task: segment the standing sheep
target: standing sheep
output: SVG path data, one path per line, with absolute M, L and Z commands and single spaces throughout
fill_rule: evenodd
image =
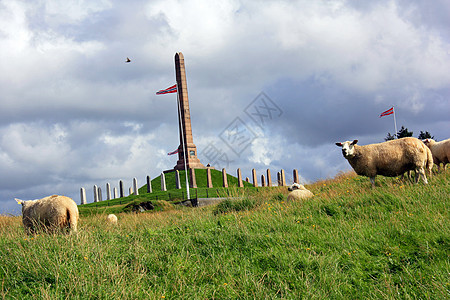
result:
M 314 196 L 314 194 L 302 185 L 295 183 L 288 187 L 289 192 L 290 191 L 292 191 L 288 194 L 287 199 L 288 200 L 297 200 L 309 198 Z
M 336 143 L 337 146 L 342 147 L 342 152 L 344 156 L 358 175 L 369 177 L 373 188 L 375 185 L 375 177 L 379 175 L 391 177 L 399 176 L 408 171 L 413 170 L 416 172 L 416 181 L 417 184 L 420 176 L 426 185 L 428 182 L 425 173 L 427 169 L 430 175 L 433 164 L 431 151 L 419 139 L 408 137 L 380 143 L 361 146 L 355 144 L 359 141 L 355 139 L 353 142 L 347 141 L 343 143 Z
M 424 142 L 427 147 L 431 150 L 433 157 L 433 162 L 437 165 L 438 171 L 439 173 L 440 168 L 440 164 L 443 163 L 443 168 L 445 173 L 446 168 L 446 164 L 450 163 L 450 139 L 442 140 L 444 141 L 437 142 L 432 139 L 426 139 Z
M 35 233 L 38 229 L 43 229 L 48 232 L 53 232 L 59 229 L 69 228 L 71 232 L 77 232 L 77 224 L 79 216 L 78 208 L 75 202 L 71 198 L 57 195 L 53 195 L 41 199 L 24 201 L 25 200 L 15 199 L 18 203 L 22 205 L 22 219 L 24 227 L 28 234 Z

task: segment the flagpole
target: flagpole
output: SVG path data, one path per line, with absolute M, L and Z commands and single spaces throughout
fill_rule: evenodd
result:
M 180 127 L 182 140 L 183 154 L 185 171 L 186 185 L 186 189 L 187 197 L 188 201 L 190 199 L 189 186 L 186 162 L 186 147 L 184 139 L 184 134 L 183 127 L 181 123 L 181 105 L 179 97 L 179 93 L 178 82 L 177 83 L 177 96 L 178 110 L 178 114 Z
M 397 135 L 397 130 L 396 119 L 394 106 L 392 106 L 393 110 L 394 124 L 395 129 L 395 133 L 394 135 L 396 139 L 398 138 Z

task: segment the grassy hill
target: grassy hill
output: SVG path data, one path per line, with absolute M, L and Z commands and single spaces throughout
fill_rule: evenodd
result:
M 25 235 L 19 217 L 0 217 L 1 297 L 8 299 L 93 299 L 273 299 L 448 299 L 450 287 L 450 225 L 449 214 L 450 172 L 432 177 L 429 185 L 417 185 L 391 178 L 377 178 L 377 187 L 372 189 L 367 178 L 346 174 L 307 186 L 316 196 L 308 200 L 291 202 L 286 201 L 286 188 L 260 189 L 257 193 L 240 200 L 226 201 L 216 206 L 200 208 L 171 207 L 159 212 L 136 214 L 119 214 L 119 226 L 106 226 L 104 214 L 81 217 L 79 232 L 75 235 Z
M 161 191 L 161 175 L 151 180 L 152 193 L 147 193 L 147 183 L 139 189 L 139 195 L 131 195 L 126 197 L 86 204 L 84 205 L 79 205 L 79 210 L 81 215 L 89 215 L 99 213 L 114 213 L 129 212 L 132 205 L 136 203 L 147 202 L 151 201 L 157 211 L 161 211 L 183 199 L 187 199 L 186 192 L 185 170 L 181 170 L 180 175 L 181 190 L 176 188 L 175 172 L 165 173 L 167 191 Z M 211 177 L 214 188 L 207 188 L 207 178 L 206 169 L 195 169 L 195 175 L 198 188 L 189 188 L 191 198 L 199 197 L 200 198 L 223 197 L 238 193 L 237 189 L 238 183 L 238 179 L 231 175 L 227 174 L 227 179 L 229 188 L 223 188 L 222 171 L 211 169 Z M 254 188 L 251 183 L 243 181 L 244 187 L 250 189 Z

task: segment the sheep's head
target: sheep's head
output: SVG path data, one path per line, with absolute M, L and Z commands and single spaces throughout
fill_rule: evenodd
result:
M 424 144 L 429 147 L 435 143 L 436 142 L 432 139 L 426 139 L 422 141 L 424 142 Z
M 16 202 L 20 205 L 22 206 L 22 213 L 25 210 L 28 205 L 28 203 L 29 201 L 22 200 L 17 198 L 15 198 Z
M 348 141 L 347 141 L 343 143 L 336 143 L 336 145 L 342 148 L 342 152 L 344 157 L 347 158 L 352 157 L 355 155 L 354 151 L 355 153 L 354 145 L 359 141 L 357 140 L 352 141 L 354 142 Z
M 39 199 L 33 200 L 23 200 L 16 198 L 15 197 L 16 202 L 21 205 L 22 205 L 22 212 L 23 212 L 28 208 L 33 206 L 38 200 Z
M 297 183 L 295 183 L 290 186 L 288 188 L 289 191 L 293 191 L 298 189 L 303 190 L 307 189 L 304 186 Z

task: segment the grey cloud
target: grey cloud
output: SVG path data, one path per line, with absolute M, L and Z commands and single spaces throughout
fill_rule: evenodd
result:
M 388 132 L 393 132 L 392 117 L 378 118 L 379 114 L 394 104 L 397 110 L 397 124 L 406 126 L 417 136 L 421 130 L 427 130 L 440 139 L 448 138 L 449 127 L 448 114 L 450 90 L 448 21 L 444 16 L 448 5 L 441 2 L 372 1 L 365 3 L 350 1 L 333 2 L 285 1 L 198 3 L 172 1 L 128 2 L 111 1 L 100 7 L 94 6 L 68 13 L 62 8 L 35 4 L 2 2 L 0 9 L 0 27 L 8 32 L 0 34 L 0 55 L 9 59 L 0 61 L 0 103 L 0 164 L 5 173 L 1 175 L 0 212 L 14 210 L 13 197 L 34 199 L 58 192 L 79 200 L 79 189 L 82 185 L 90 192 L 92 186 L 139 177 L 141 182 L 146 175 L 157 176 L 163 170 L 174 166 L 177 158 L 166 156 L 179 144 L 176 99 L 175 95 L 156 96 L 155 92 L 173 84 L 175 80 L 173 60 L 175 52 L 181 51 L 185 54 L 194 140 L 200 152 L 212 142 L 229 152 L 218 136 L 237 116 L 246 121 L 244 109 L 260 92 L 265 92 L 284 113 L 263 129 L 259 140 L 239 156 L 231 154 L 230 173 L 234 174 L 237 166 L 249 173 L 253 167 L 262 172 L 267 168 L 291 170 L 295 166 L 306 181 L 334 175 L 341 170 L 350 169 L 334 142 L 358 138 L 362 144 L 382 141 Z M 133 62 L 123 62 L 128 55 Z M 56 129 L 65 134 L 55 134 Z

